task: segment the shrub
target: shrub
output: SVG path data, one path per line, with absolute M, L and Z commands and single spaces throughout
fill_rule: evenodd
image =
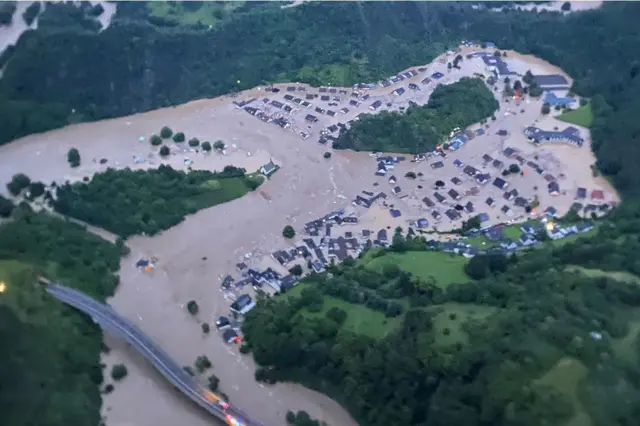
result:
M 323 155 L 325 159 L 327 159 L 331 158 L 331 154 L 332 156 L 331 152 L 325 152 L 324 155 Z
M 67 159 L 72 168 L 73 167 L 78 167 L 80 164 L 81 160 L 79 152 L 76 148 L 72 148 L 68 151 L 67 155 Z
M 208 142 L 204 142 L 201 146 L 202 150 L 206 152 L 207 152 L 211 151 L 212 147 L 210 143 Z
M 114 385 L 112 384 L 107 384 L 104 389 L 103 393 L 105 394 L 109 394 L 109 393 L 113 392 L 114 388 Z
M 198 356 L 195 362 L 195 366 L 198 372 L 201 373 L 208 369 L 212 367 L 212 364 L 208 357 L 204 355 L 200 355 L 202 356 Z
M 192 315 L 196 315 L 199 311 L 199 308 L 197 303 L 193 300 L 192 300 L 187 303 L 187 308 L 188 312 Z
M 297 264 L 290 269 L 289 270 L 290 273 L 294 275 L 298 276 L 302 275 L 303 271 L 301 265 Z
M 167 139 L 171 137 L 173 134 L 173 133 L 172 129 L 166 126 L 164 126 L 161 130 L 160 135 L 163 139 Z
M 23 13 L 22 15 L 24 20 L 27 25 L 28 26 L 32 26 L 31 25 L 39 13 L 41 8 L 41 5 L 39 1 L 37 1 L 30 4 Z
M 292 226 L 288 225 L 284 227 L 282 234 L 285 238 L 289 239 L 293 238 L 296 234 L 294 229 Z
M 189 140 L 188 145 L 191 147 L 196 147 L 200 145 L 200 141 L 196 138 L 193 138 Z
M 516 164 L 515 163 L 510 165 L 508 170 L 509 170 L 510 173 L 515 174 L 520 173 L 521 170 L 520 167 Z
M 414 172 L 407 172 L 405 175 L 406 178 L 412 179 L 416 179 L 417 176 L 416 175 Z
M 220 151 L 224 150 L 226 146 L 224 142 L 220 140 L 218 140 L 214 142 L 213 147 L 215 150 Z
M 179 143 L 181 143 L 185 141 L 185 136 L 183 132 L 179 132 L 175 134 L 174 133 L 173 138 L 174 142 Z
M 343 324 L 347 317 L 347 312 L 342 309 L 339 308 L 334 306 L 327 311 L 325 315 L 328 318 L 334 321 L 339 325 Z
M 31 182 L 29 177 L 22 173 L 18 173 L 12 177 L 12 181 L 7 184 L 7 188 L 10 193 L 15 196 L 20 195 L 21 191 L 29 186 Z
M 201 327 L 204 334 L 208 334 L 210 331 L 210 325 L 207 323 L 202 323 Z
M 170 148 L 165 145 L 163 145 L 160 149 L 159 154 L 164 157 L 170 155 Z
M 212 392 L 216 392 L 218 390 L 219 384 L 219 380 L 216 375 L 212 375 L 208 377 L 208 387 Z
M 115 364 L 112 368 L 111 372 L 111 376 L 113 380 L 118 381 L 123 379 L 127 376 L 128 372 L 126 366 L 123 364 Z
M 160 136 L 156 135 L 152 135 L 150 139 L 150 141 L 151 145 L 156 146 L 162 144 L 162 139 Z
M 294 412 L 290 411 L 288 411 L 286 415 L 286 420 L 289 425 L 295 425 L 296 421 L 296 416 Z

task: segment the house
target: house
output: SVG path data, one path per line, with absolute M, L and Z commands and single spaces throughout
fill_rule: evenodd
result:
M 424 78 L 421 82 L 421 84 L 426 85 L 430 84 L 432 80 L 430 79 L 432 78 L 426 77 L 428 78 Z
M 533 77 L 533 82 L 543 90 L 545 91 L 562 90 L 570 90 L 570 85 L 566 78 L 563 76 L 555 74 L 556 75 L 537 75 Z
M 515 242 L 511 240 L 508 239 L 499 244 L 505 250 L 510 251 L 515 250 L 518 248 L 518 244 Z
M 505 214 L 510 217 L 514 214 L 513 213 L 509 206 L 505 205 L 501 208 L 501 211 Z
M 482 158 L 485 163 L 489 163 L 493 161 L 493 158 L 487 154 L 484 154 L 482 157 Z
M 453 177 L 450 181 L 456 185 L 458 185 L 462 184 L 462 180 L 457 177 Z
M 593 190 L 591 193 L 591 199 L 600 201 L 604 200 L 604 191 L 600 190 Z
M 323 271 L 324 271 L 324 269 L 323 264 L 319 261 L 316 261 L 312 262 L 312 268 L 314 272 L 319 273 Z
M 576 98 L 566 97 L 558 97 L 555 93 L 551 92 L 547 92 L 544 97 L 544 103 L 548 104 L 551 106 L 562 106 L 567 107 L 576 102 Z
M 556 196 L 560 194 L 560 189 L 559 184 L 555 181 L 548 183 L 548 191 L 550 195 L 552 195 Z
M 478 170 L 471 166 L 468 165 L 463 168 L 463 173 L 467 174 L 468 176 L 473 177 L 478 173 Z
M 389 211 L 392 218 L 397 218 L 401 216 L 402 215 L 400 210 L 394 209 L 390 209 Z
M 425 196 L 422 200 L 426 205 L 428 207 L 434 207 L 435 205 L 435 204 L 430 198 L 426 197 Z
M 396 89 L 392 92 L 392 93 L 397 96 L 400 96 L 405 93 L 405 89 L 401 87 Z
M 434 192 L 434 197 L 438 202 L 443 203 L 446 201 L 446 198 L 437 192 Z
M 465 166 L 463 165 L 465 164 L 461 161 L 457 159 L 453 161 L 453 165 L 458 168 Z
M 432 169 L 438 169 L 444 167 L 444 163 L 442 161 L 439 161 L 435 162 L 430 165 Z
M 414 83 L 410 83 L 408 86 L 409 89 L 414 90 L 420 90 L 419 86 Z
M 382 101 L 380 100 L 376 100 L 376 101 L 372 103 L 369 107 L 370 110 L 374 111 L 378 109 L 382 104 Z
M 582 222 L 575 225 L 577 233 L 578 232 L 587 232 L 593 229 L 594 227 L 593 223 L 589 222 Z
M 316 116 L 309 114 L 307 114 L 305 118 L 306 121 L 312 123 L 314 123 L 318 121 L 318 118 Z
M 491 241 L 498 241 L 502 239 L 503 237 L 503 230 L 502 226 L 493 226 L 485 231 L 484 234 L 487 239 Z
M 504 155 L 509 158 L 516 154 L 517 152 L 516 150 L 510 147 L 508 147 L 503 150 L 503 155 Z
M 428 226 L 429 224 L 428 220 L 425 218 L 421 218 L 416 221 L 416 225 L 420 228 L 423 228 Z
M 574 146 L 580 147 L 584 145 L 584 140 L 580 135 L 579 130 L 573 126 L 569 126 L 561 131 L 546 131 L 536 127 L 529 126 L 524 129 L 524 133 L 531 142 L 536 145 L 552 142 L 557 142 L 568 143 Z
M 489 181 L 491 176 L 487 173 L 481 173 L 476 176 L 476 181 L 480 184 L 484 185 L 485 184 Z
M 436 72 L 431 75 L 432 80 L 433 79 L 436 80 L 441 78 L 445 75 L 439 72 Z
M 286 275 L 288 276 L 283 277 L 280 283 L 280 286 L 281 290 L 279 291 L 287 291 L 291 289 L 297 284 L 298 280 L 296 276 L 292 274 Z
M 528 207 L 529 205 L 528 201 L 525 198 L 521 197 L 516 197 L 514 201 L 514 204 L 519 207 L 524 208 Z
M 504 189 L 508 187 L 508 183 L 504 180 L 500 178 L 496 177 L 493 182 L 493 185 L 500 189 Z
M 326 113 L 328 116 L 333 117 L 336 115 L 336 112 L 331 110 L 328 110 Z
M 397 195 L 397 194 L 401 192 L 401 188 L 398 186 L 397 186 L 392 189 L 392 191 L 393 193 Z
M 504 163 L 501 161 L 496 159 L 492 161 L 492 166 L 498 169 L 502 169 L 504 167 Z
M 395 184 L 397 180 L 395 176 L 394 177 L 393 175 L 388 178 L 388 182 L 391 184 Z
M 250 311 L 256 304 L 249 295 L 245 294 L 240 296 L 231 304 L 230 309 L 235 313 L 243 315 Z
M 440 221 L 442 216 L 441 215 L 439 212 L 434 210 L 431 214 L 435 221 L 438 222 Z
M 241 338 L 240 338 L 235 330 L 231 329 L 228 329 L 224 331 L 222 335 L 222 339 L 227 343 L 237 343 L 241 342 Z
M 276 171 L 277 171 L 278 167 L 276 164 L 275 165 L 271 159 L 270 162 L 260 168 L 260 172 L 264 175 L 268 177 Z
M 383 242 L 383 243 L 388 241 L 387 232 L 385 229 L 382 229 L 378 231 L 377 235 L 377 239 L 379 242 Z
M 475 210 L 474 206 L 472 202 L 468 202 L 464 207 L 465 211 L 468 213 L 473 213 Z
M 517 190 L 516 189 L 512 189 L 514 190 L 504 192 L 503 196 L 505 200 L 510 201 L 514 199 L 518 194 Z
M 459 193 L 453 189 L 450 189 L 448 192 L 448 194 L 452 199 L 457 200 L 461 199 L 461 197 Z
M 284 97 L 285 100 L 292 101 L 294 98 L 295 97 L 289 94 L 286 94 Z
M 480 222 L 485 222 L 489 220 L 489 215 L 486 213 L 482 213 L 478 215 L 478 220 L 479 218 Z
M 275 107 L 280 109 L 281 108 L 285 105 L 284 104 L 280 102 L 273 100 L 272 102 L 271 100 L 271 105 Z
M 488 206 L 493 207 L 495 204 L 495 202 L 493 198 L 489 197 L 488 197 L 485 202 Z
M 557 213 L 557 209 L 551 206 L 546 209 L 545 208 L 544 214 L 549 217 L 555 217 Z
M 587 195 L 587 189 L 582 187 L 578 187 L 576 193 L 576 199 L 586 199 Z

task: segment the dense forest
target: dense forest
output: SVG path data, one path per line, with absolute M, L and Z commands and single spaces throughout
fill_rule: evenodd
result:
M 470 125 L 491 117 L 500 106 L 491 91 L 481 79 L 473 78 L 463 78 L 457 82 L 449 85 L 438 85 L 431 95 L 427 104 L 423 106 L 412 105 L 403 112 L 389 112 L 385 111 L 375 115 L 366 115 L 359 120 L 348 130 L 343 130 L 332 146 L 338 149 L 352 149 L 358 151 L 367 151 L 419 153 L 433 150 L 449 136 L 449 132 L 456 127 L 464 129 Z
M 502 261 L 503 267 L 484 280 L 456 283 L 445 286 L 436 280 L 412 276 L 391 262 L 379 272 L 369 268 L 370 252 L 360 259 L 331 267 L 328 274 L 314 275 L 291 294 L 263 300 L 247 316 L 244 326 L 246 348 L 263 367 L 255 376 L 262 381 L 294 380 L 323 391 L 342 402 L 362 425 L 378 426 L 409 425 L 561 425 L 572 419 L 589 417 L 596 426 L 634 425 L 640 412 L 640 335 L 636 332 L 640 321 L 640 277 L 631 282 L 619 276 L 640 273 L 640 265 L 635 254 L 640 247 L 639 220 L 634 212 L 623 210 L 602 228 L 598 236 L 556 249 L 551 246 Z M 385 331 L 372 335 L 353 325 L 368 315 L 359 305 L 371 310 L 383 309 L 385 318 L 377 326 Z M 418 247 L 411 240 L 407 245 L 397 234 L 390 249 L 376 252 L 374 257 L 413 253 Z M 405 313 L 388 309 L 392 304 L 406 306 Z
M 236 199 L 257 188 L 263 180 L 260 176 L 246 176 L 244 170 L 227 165 L 222 172 L 194 171 L 187 173 L 163 165 L 156 169 L 147 170 L 113 169 L 94 175 L 89 182 L 68 183 L 57 188 L 53 204 L 56 211 L 110 231 L 124 238 L 136 234 L 152 235 L 176 225 L 182 221 L 186 215 L 194 213 L 199 210 Z
M 86 292 L 101 301 L 113 294 L 117 284 L 120 253 L 118 247 L 88 233 L 77 225 L 43 214 L 34 214 L 23 206 L 15 210 L 13 221 L 0 226 L 0 280 L 6 287 L 0 298 L 0 340 L 2 347 L 0 354 L 0 407 L 3 425 L 45 425 L 49 426 L 74 425 L 100 425 L 100 386 L 103 381 L 103 373 L 98 356 L 102 348 L 102 331 L 89 318 L 62 304 L 48 295 L 36 279 L 41 274 Z

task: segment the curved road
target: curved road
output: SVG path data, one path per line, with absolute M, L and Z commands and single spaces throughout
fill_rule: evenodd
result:
M 191 376 L 167 354 L 153 343 L 150 338 L 135 326 L 115 312 L 109 305 L 101 303 L 78 291 L 47 280 L 42 277 L 41 282 L 45 283 L 47 292 L 62 302 L 75 308 L 92 317 L 102 328 L 120 336 L 137 349 L 167 380 L 199 406 L 217 418 L 232 426 L 263 426 L 261 423 L 251 420 L 241 411 L 228 404 L 219 396 L 210 391 Z

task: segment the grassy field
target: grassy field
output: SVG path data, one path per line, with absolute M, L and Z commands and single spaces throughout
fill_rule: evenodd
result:
M 453 283 L 463 283 L 470 280 L 464 273 L 464 266 L 469 260 L 461 256 L 441 252 L 425 251 L 412 251 L 404 253 L 388 253 L 384 256 L 376 258 L 372 258 L 369 254 L 362 259 L 366 267 L 376 271 L 381 271 L 384 265 L 391 263 L 395 263 L 402 269 L 422 279 L 427 279 L 432 276 L 439 287 L 444 288 Z
M 592 421 L 578 397 L 578 388 L 579 384 L 587 375 L 589 371 L 581 362 L 572 358 L 565 357 L 559 360 L 555 366 L 549 370 L 546 374 L 536 381 L 536 384 L 551 386 L 564 395 L 572 402 L 575 410 L 575 415 L 563 426 L 592 426 Z
M 449 346 L 458 343 L 466 344 L 468 340 L 467 333 L 462 329 L 464 324 L 468 321 L 480 321 L 484 320 L 490 315 L 497 312 L 496 308 L 485 306 L 454 303 L 447 303 L 433 307 L 440 312 L 435 316 L 433 328 L 435 335 L 435 344 L 438 346 Z
M 590 127 L 593 121 L 593 113 L 591 105 L 587 103 L 587 105 L 582 106 L 575 110 L 563 112 L 559 117 L 558 115 L 558 119 L 569 123 L 584 127 Z
M 628 272 L 624 271 L 609 271 L 598 269 L 585 268 L 580 266 L 571 265 L 566 268 L 566 270 L 579 272 L 589 277 L 601 277 L 605 276 L 619 281 L 634 284 L 640 284 L 640 277 Z
M 346 320 L 343 325 L 343 329 L 359 334 L 366 335 L 375 338 L 382 338 L 395 329 L 401 324 L 402 316 L 394 318 L 388 318 L 382 313 L 368 308 L 362 305 L 354 304 L 329 296 L 325 296 L 322 310 L 319 312 L 311 312 L 303 310 L 302 315 L 310 318 L 324 316 L 327 311 L 333 307 L 339 308 L 345 311 L 348 315 Z M 300 293 L 307 284 L 302 283 L 286 293 L 286 297 L 300 296 Z
M 228 17 L 235 9 L 244 5 L 245 1 L 224 2 L 192 2 L 195 4 L 187 7 L 181 2 L 155 1 L 150 1 L 146 3 L 151 16 L 173 23 L 186 26 L 193 25 L 199 25 L 214 26 L 220 21 Z M 201 3 L 200 7 L 196 7 L 195 3 Z

